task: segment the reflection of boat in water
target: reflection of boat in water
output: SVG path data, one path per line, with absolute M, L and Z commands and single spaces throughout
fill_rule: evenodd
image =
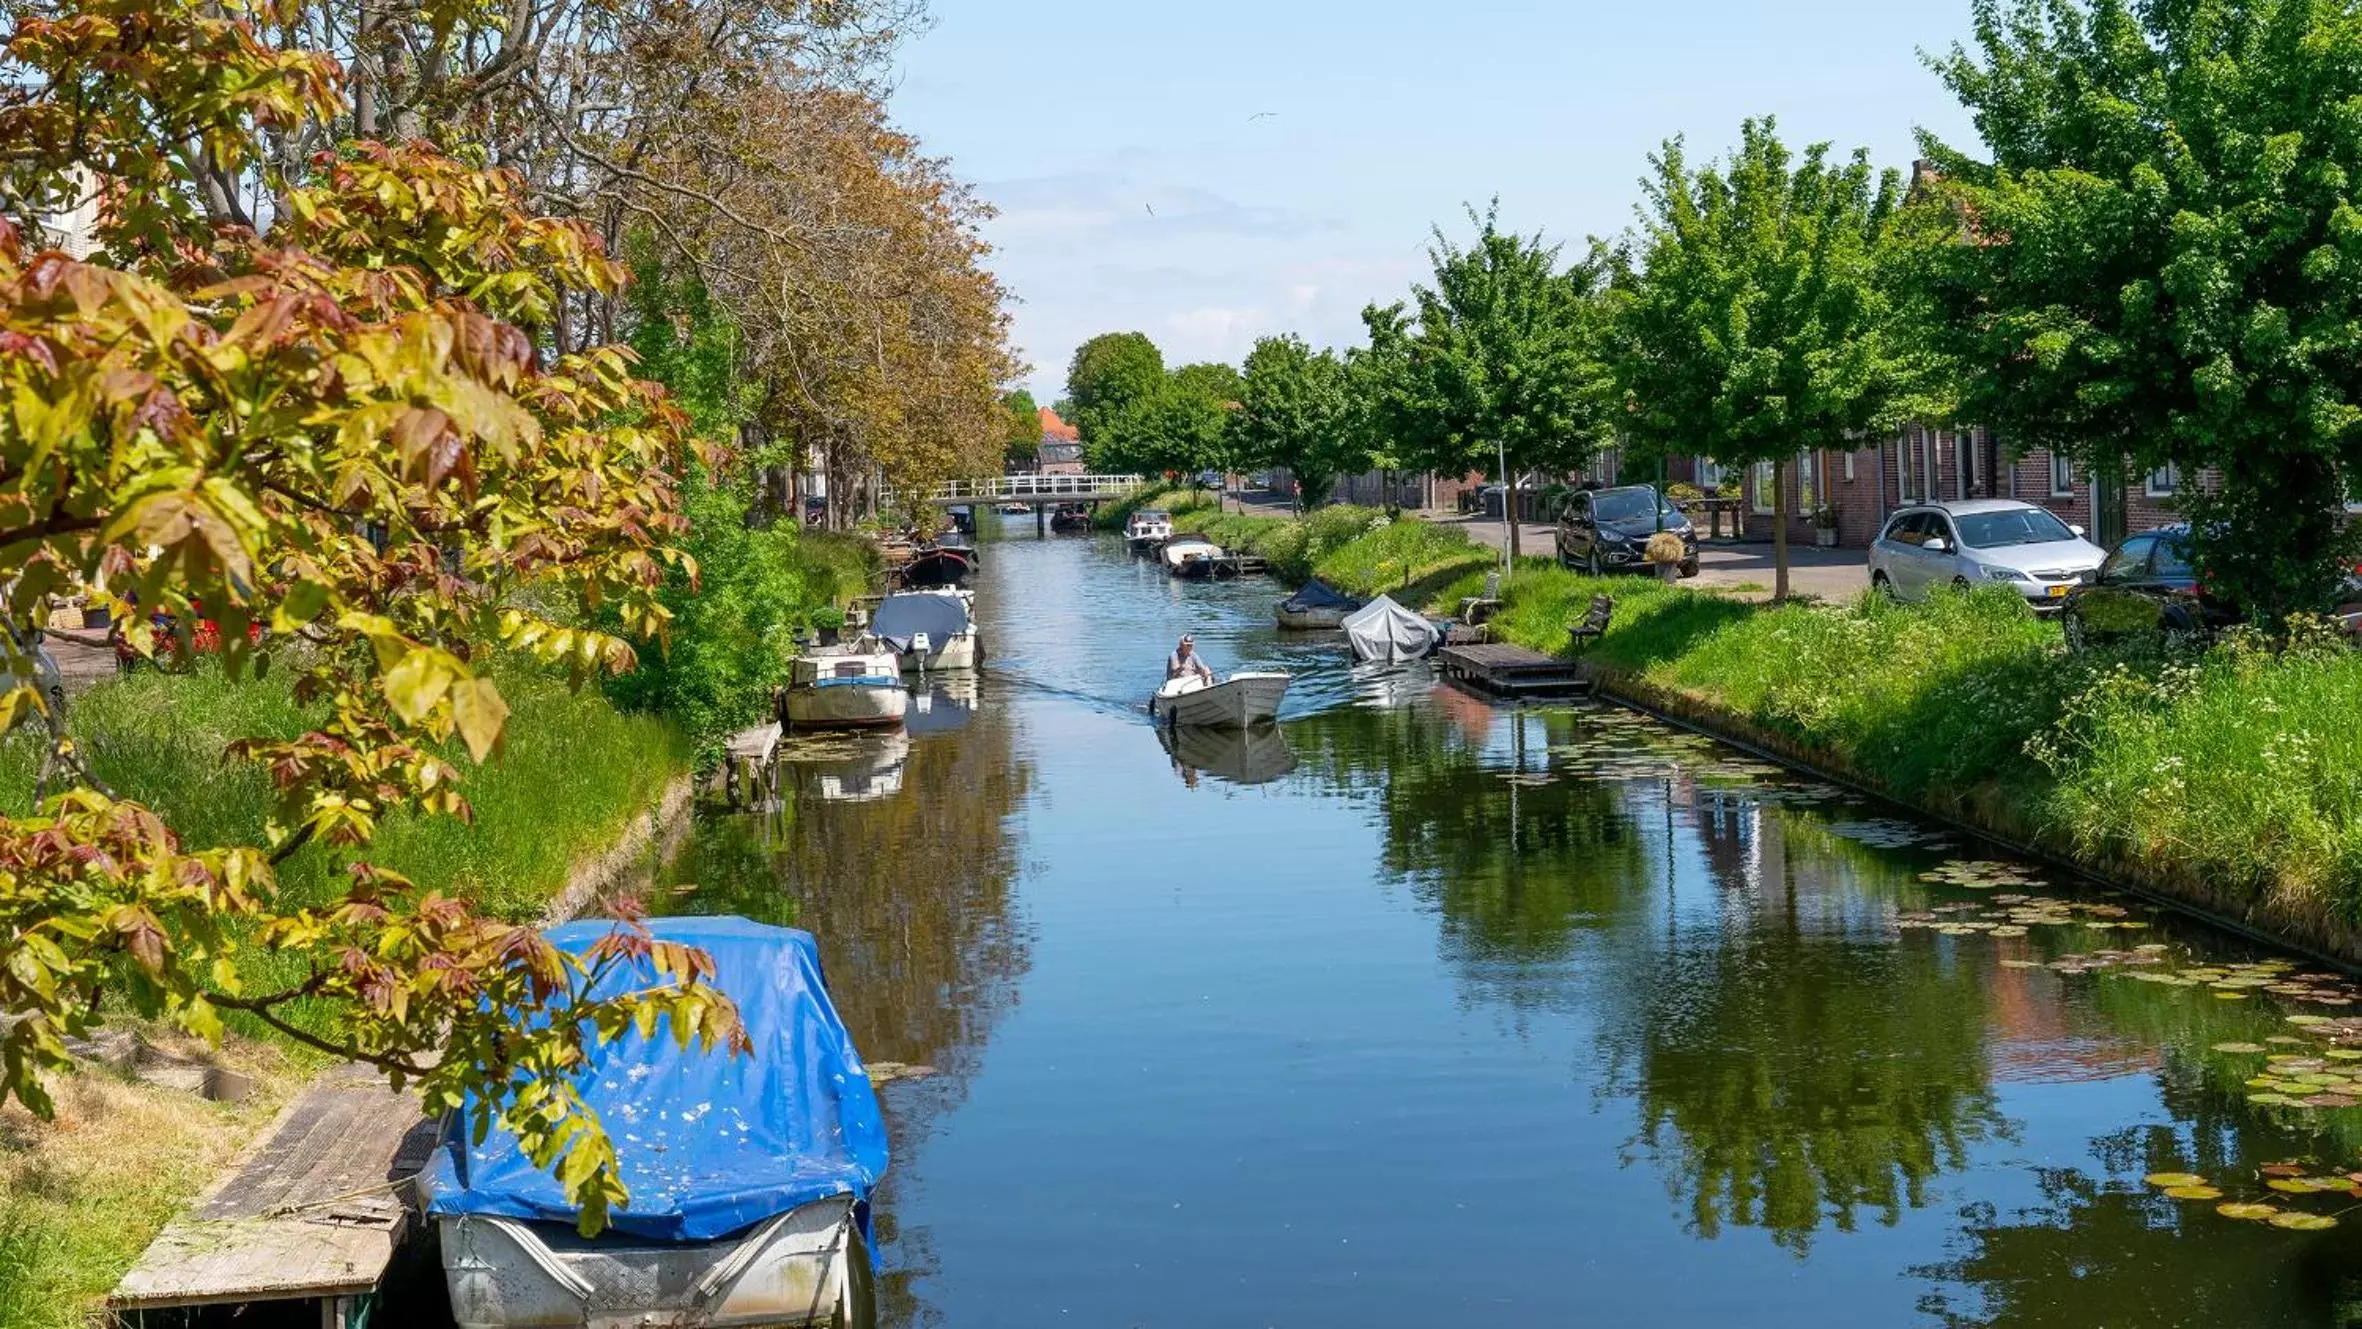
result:
M 911 743 L 908 733 L 897 731 L 862 738 L 851 756 L 823 762 L 800 763 L 820 799 L 829 802 L 866 802 L 890 797 L 900 792 Z
M 737 1056 L 684 1045 L 661 1027 L 588 1043 L 586 1066 L 570 1082 L 617 1135 L 619 1178 L 630 1190 L 600 1237 L 584 1238 L 553 1170 L 498 1124 L 472 1144 L 463 1110 L 423 1184 L 438 1232 L 453 1321 L 470 1329 L 610 1325 L 865 1325 L 875 1313 L 867 1202 L 888 1161 L 885 1127 L 871 1082 L 822 980 L 816 943 L 806 932 L 720 917 L 656 919 L 647 926 L 662 941 L 696 948 L 713 962 L 710 983 L 733 1000 L 751 1047 Z M 617 924 L 587 920 L 550 930 L 549 943 L 589 964 Z M 588 995 L 603 999 L 661 979 L 651 960 L 625 955 Z
M 1315 579 L 1276 606 L 1275 616 L 1278 628 L 1293 630 L 1327 630 L 1341 627 L 1346 617 L 1364 606 L 1364 601 L 1338 591 Z
M 974 669 L 982 655 L 978 632 L 973 621 L 972 594 L 949 586 L 885 595 L 870 616 L 866 631 L 887 650 L 897 655 L 903 673 Z
M 1168 680 L 1150 700 L 1151 717 L 1165 724 L 1237 729 L 1273 721 L 1291 679 L 1287 673 L 1240 671 L 1215 684 L 1195 675 Z
M 787 723 L 800 728 L 884 726 L 901 724 L 910 699 L 903 686 L 898 658 L 888 651 L 845 647 L 825 648 L 796 657 L 782 707 Z
M 948 732 L 964 727 L 978 708 L 981 690 L 977 676 L 972 673 L 954 673 L 928 679 L 928 686 L 914 695 L 905 719 L 905 727 L 912 735 Z
M 1280 725 L 1260 725 L 1242 729 L 1219 729 L 1185 726 L 1159 726 L 1160 741 L 1185 779 L 1192 783 L 1194 774 L 1202 772 L 1232 783 L 1247 785 L 1266 783 L 1288 774 L 1296 766 L 1296 756 Z

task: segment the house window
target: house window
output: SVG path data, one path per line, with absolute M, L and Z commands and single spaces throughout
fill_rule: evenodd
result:
M 1914 428 L 1897 432 L 1896 451 L 1898 474 L 1898 499 L 1905 504 L 1913 501 L 1913 480 L 1914 476 L 1913 455 Z
M 1771 514 L 1774 510 L 1775 463 L 1768 461 L 1755 464 L 1753 479 L 1752 510 L 1759 514 Z
M 1796 480 L 1797 501 L 1795 515 L 1809 515 L 1817 504 L 1817 492 L 1820 487 L 1816 464 L 1816 454 L 1810 451 L 1799 453 L 1794 465 Z
M 2053 497 L 2071 497 L 2074 487 L 2074 478 L 2071 459 L 2055 451 L 2050 454 L 2050 492 Z
M 1850 450 L 1843 454 L 1843 480 L 1849 483 L 1856 481 L 1856 453 Z
M 2179 482 L 2178 465 L 2168 464 L 2148 474 L 2145 484 L 2145 493 L 2152 498 L 2172 497 L 2178 490 Z

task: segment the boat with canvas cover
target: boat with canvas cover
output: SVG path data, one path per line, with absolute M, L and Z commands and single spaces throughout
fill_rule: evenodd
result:
M 437 1231 L 453 1320 L 462 1329 L 651 1326 L 823 1326 L 868 1329 L 875 1317 L 870 1196 L 889 1163 L 885 1126 L 868 1073 L 826 991 L 811 934 L 730 917 L 656 919 L 645 926 L 660 940 L 696 947 L 714 962 L 713 985 L 733 1000 L 753 1049 L 746 1055 L 678 1045 L 666 1020 L 591 1047 L 573 1086 L 610 1132 L 628 1199 L 597 1238 L 578 1235 L 577 1215 L 550 1167 L 535 1165 L 514 1135 L 497 1126 L 470 1144 L 471 1101 L 454 1114 L 422 1187 Z M 588 994 L 595 1000 L 663 982 L 646 957 L 617 959 Z M 620 924 L 597 919 L 565 924 L 544 934 L 558 950 L 583 958 Z
M 1438 647 L 1444 633 L 1433 623 L 1383 594 L 1343 620 L 1341 626 L 1358 661 L 1396 663 L 1424 658 Z
M 1169 680 L 1151 698 L 1150 713 L 1160 723 L 1183 726 L 1238 729 L 1274 721 L 1290 681 L 1288 673 L 1271 671 L 1240 671 L 1217 683 L 1195 674 Z
M 1226 552 L 1221 547 L 1199 535 L 1180 535 L 1167 540 L 1158 550 L 1161 565 L 1174 577 L 1191 580 L 1206 580 L 1216 576 Z
M 1290 630 L 1331 630 L 1339 628 L 1347 616 L 1363 607 L 1365 602 L 1316 580 L 1310 582 L 1289 598 L 1280 602 L 1275 611 L 1277 627 Z
M 874 643 L 816 650 L 797 656 L 791 667 L 791 676 L 783 702 L 783 717 L 790 726 L 805 728 L 892 726 L 902 724 L 910 699 L 902 684 L 900 656 Z
M 898 657 L 900 673 L 913 674 L 943 670 L 966 670 L 976 668 L 982 654 L 970 593 L 949 587 L 892 593 L 883 598 L 871 615 L 866 631 L 878 644 Z

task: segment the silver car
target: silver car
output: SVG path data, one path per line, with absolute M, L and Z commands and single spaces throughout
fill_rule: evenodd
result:
M 2106 553 L 2083 537 L 2082 527 L 2068 525 L 2041 507 L 2014 500 L 1984 499 L 1917 505 L 1897 510 L 1870 547 L 1867 564 L 1872 587 L 1896 599 L 1921 600 L 1934 585 L 2008 584 L 2041 612 L 2055 611 L 2073 587 L 2095 574 Z

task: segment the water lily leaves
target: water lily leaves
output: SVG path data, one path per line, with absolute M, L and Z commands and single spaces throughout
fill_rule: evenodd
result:
M 2283 1161 L 2263 1165 L 2258 1169 L 2261 1174 L 2270 1177 L 2295 1177 L 2305 1175 L 2309 1170 L 2308 1165 L 2300 1161 Z
M 2143 1180 L 2150 1186 L 2162 1188 L 2175 1188 L 2202 1185 L 2206 1184 L 2206 1178 L 2196 1174 L 2184 1172 L 2160 1172 L 2147 1175 Z
M 2265 1046 L 2257 1043 L 2240 1041 L 2228 1041 L 2214 1044 L 2212 1048 L 2215 1052 L 2246 1054 L 2262 1053 L 2267 1050 Z
M 2294 1104 L 2294 1100 L 2282 1093 L 2274 1092 L 2249 1093 L 2247 1100 L 2250 1104 L 2265 1106 L 2281 1106 Z
M 2271 1218 L 2280 1212 L 2274 1205 L 2250 1202 L 2234 1202 L 2217 1205 L 2217 1212 L 2225 1217 L 2249 1221 L 2259 1221 Z
M 2362 1100 L 2348 1094 L 2333 1092 L 2323 1092 L 2311 1095 L 2301 1100 L 2304 1106 L 2319 1108 L 2346 1108 L 2362 1104 Z
M 2216 1200 L 2222 1198 L 2223 1192 L 2215 1187 L 2207 1185 L 2193 1185 L 2167 1188 L 2162 1192 L 2166 1196 L 2177 1200 L 2192 1201 Z
M 2301 1231 L 2315 1231 L 2333 1228 L 2338 1225 L 2336 1218 L 2326 1215 L 2290 1211 L 2275 1214 L 2266 1219 L 2272 1226 Z

